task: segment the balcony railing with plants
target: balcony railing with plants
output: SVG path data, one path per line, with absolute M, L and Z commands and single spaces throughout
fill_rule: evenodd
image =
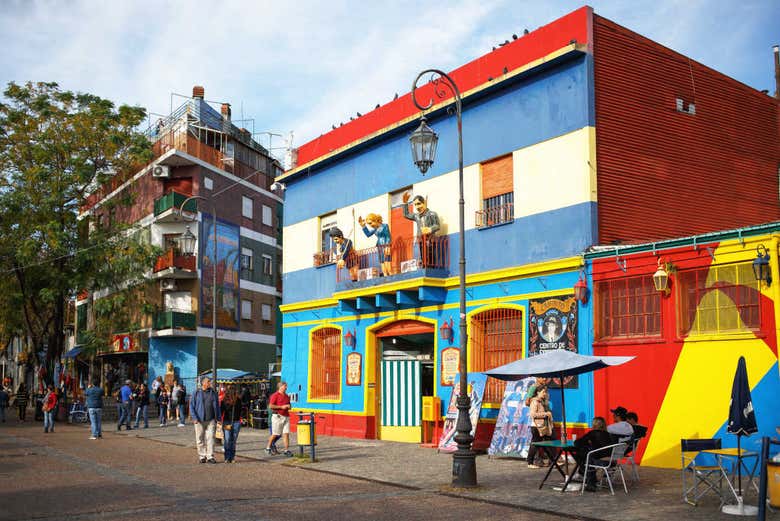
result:
M 178 255 L 173 249 L 170 249 L 162 255 L 158 257 L 155 263 L 154 270 L 155 273 L 161 271 L 171 268 L 176 268 L 189 271 L 196 271 L 196 258 L 193 256 Z
M 172 329 L 189 330 L 196 330 L 196 317 L 195 313 L 183 311 L 169 310 L 165 311 L 159 311 L 154 314 L 153 325 L 154 330 Z
M 394 239 L 390 245 L 379 246 L 358 250 L 353 250 L 347 258 L 343 267 L 337 268 L 337 283 L 351 281 L 358 281 L 374 279 L 381 277 L 389 278 L 403 274 L 409 274 L 426 270 L 448 271 L 450 255 L 448 236 L 434 236 L 426 238 L 417 237 Z M 330 255 L 330 263 L 336 259 L 330 251 L 321 255 Z
M 172 191 L 155 200 L 154 205 L 154 215 L 157 216 L 174 207 L 178 209 L 183 202 L 191 196 Z M 191 212 L 197 212 L 197 200 L 191 200 L 185 205 L 184 210 Z
M 511 202 L 489 207 L 482 210 L 477 211 L 475 215 L 476 225 L 477 228 L 483 228 L 505 223 L 512 222 L 514 219 L 513 203 Z

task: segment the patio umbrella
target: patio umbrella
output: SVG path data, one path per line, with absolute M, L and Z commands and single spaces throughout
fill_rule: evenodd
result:
M 741 437 L 755 433 L 758 429 L 752 402 L 746 366 L 745 358 L 740 356 L 733 383 L 729 408 L 729 416 L 727 432 L 737 435 L 737 443 L 738 497 L 738 508 L 740 514 L 745 510 L 742 502 L 741 473 L 742 464 L 741 457 Z M 727 510 L 724 506 L 724 512 L 731 513 L 731 509 Z
M 566 423 L 565 398 L 563 380 L 566 376 L 570 376 L 585 373 L 612 366 L 620 365 L 633 359 L 633 356 L 593 356 L 583 355 L 564 349 L 556 349 L 534 356 L 518 360 L 485 372 L 488 376 L 507 381 L 512 380 L 518 380 L 529 376 L 555 378 L 559 378 L 561 385 L 563 435 L 566 437 Z

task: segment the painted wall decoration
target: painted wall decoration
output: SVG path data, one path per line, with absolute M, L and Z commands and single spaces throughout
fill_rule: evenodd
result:
M 531 427 L 529 419 L 529 408 L 525 404 L 525 396 L 530 385 L 534 383 L 535 378 L 528 378 L 521 380 L 507 382 L 505 390 L 492 439 L 488 451 L 488 455 L 526 458 L 531 440 Z
M 460 393 L 460 374 L 458 374 L 455 379 L 445 419 L 442 436 L 439 443 L 438 450 L 441 452 L 453 452 L 457 450 L 457 445 L 454 439 L 456 432 L 456 426 L 458 411 L 456 401 Z M 487 375 L 480 373 L 468 373 L 468 391 L 471 399 L 470 416 L 472 428 L 471 435 L 474 436 L 478 421 L 487 380 Z
M 442 350 L 440 357 L 441 361 L 440 373 L 441 383 L 442 386 L 452 386 L 455 380 L 459 370 L 460 348 L 450 347 Z
M 347 354 L 346 361 L 347 370 L 346 375 L 346 385 L 353 386 L 359 386 L 362 382 L 362 354 L 355 352 Z
M 212 286 L 213 274 L 212 270 L 216 264 L 217 290 L 216 294 L 217 306 L 217 324 L 219 328 L 239 330 L 239 266 L 240 254 L 239 237 L 240 231 L 238 226 L 217 220 L 217 243 L 216 262 L 212 259 L 214 243 L 213 230 L 213 222 L 210 216 L 205 214 L 201 224 L 200 237 L 204 237 L 200 244 L 201 271 L 202 273 L 201 288 L 200 322 L 204 326 L 210 327 L 212 322 Z
M 530 357 L 549 350 L 562 349 L 578 352 L 577 341 L 577 331 L 578 311 L 577 302 L 572 294 L 571 296 L 558 297 L 530 300 L 529 327 L 529 338 L 528 351 Z M 567 377 L 563 380 L 566 388 L 578 388 L 578 379 L 576 375 Z M 551 386 L 560 386 L 559 379 L 552 379 Z

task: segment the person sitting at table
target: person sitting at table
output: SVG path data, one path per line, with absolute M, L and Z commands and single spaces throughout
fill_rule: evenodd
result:
M 627 409 L 621 406 L 619 406 L 612 410 L 614 423 L 607 425 L 607 431 L 612 434 L 616 441 L 621 442 L 628 441 L 634 434 L 634 428 L 626 421 Z
M 638 417 L 637 413 L 633 412 L 628 412 L 626 415 L 626 420 L 632 427 L 634 431 L 632 436 L 628 443 L 628 446 L 625 453 L 626 456 L 630 455 L 634 447 L 634 443 L 635 441 L 645 437 L 647 433 L 648 427 L 638 424 Z
M 538 385 L 535 389 L 533 395 L 530 400 L 529 411 L 529 418 L 531 423 L 532 439 L 527 458 L 528 468 L 542 468 L 536 462 L 538 447 L 533 443 L 551 439 L 553 428 L 553 418 L 549 408 L 549 395 L 546 386 L 542 385 Z
M 574 441 L 576 451 L 574 456 L 580 470 L 584 468 L 586 458 L 588 453 L 597 449 L 608 446 L 614 443 L 611 435 L 607 430 L 606 420 L 602 417 L 594 417 L 592 424 L 592 429 L 581 437 Z M 585 481 L 585 491 L 596 491 L 595 482 L 595 469 L 589 469 Z

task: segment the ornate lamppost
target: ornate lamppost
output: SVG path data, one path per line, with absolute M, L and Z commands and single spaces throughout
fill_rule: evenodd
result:
M 434 102 L 431 97 L 426 105 L 420 104 L 416 97 L 417 84 L 424 75 L 430 74 L 430 82 L 437 97 L 443 100 L 447 95 L 447 89 L 454 95 L 458 137 L 459 223 L 459 273 L 460 309 L 459 316 L 460 350 L 459 372 L 460 380 L 457 402 L 458 414 L 455 439 L 458 449 L 453 455 L 452 486 L 468 488 L 477 487 L 476 464 L 476 455 L 472 448 L 473 437 L 471 433 L 472 427 L 469 414 L 471 402 L 468 390 L 467 364 L 466 291 L 465 279 L 466 275 L 464 220 L 465 205 L 464 194 L 462 121 L 462 107 L 460 91 L 451 77 L 438 69 L 427 69 L 418 74 L 412 85 L 412 100 L 417 108 L 424 112 L 433 106 Z M 437 135 L 427 124 L 423 115 L 419 126 L 409 138 L 412 149 L 413 161 L 423 175 L 434 163 L 438 139 Z

